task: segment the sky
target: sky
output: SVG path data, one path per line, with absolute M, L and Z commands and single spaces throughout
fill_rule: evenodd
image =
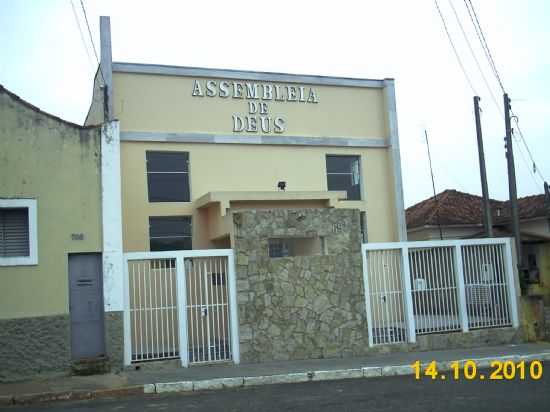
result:
M 438 0 L 445 22 L 474 90 L 470 86 L 453 52 L 434 2 L 430 0 L 311 1 L 279 0 L 270 2 L 248 1 L 131 1 L 83 0 L 95 46 L 99 54 L 99 15 L 111 16 L 113 60 L 118 61 L 366 78 L 395 78 L 405 202 L 409 206 L 433 195 L 424 129 L 428 134 L 437 193 L 449 188 L 481 195 L 473 106 L 473 94 L 481 96 L 482 122 L 490 197 L 502 200 L 508 199 L 508 182 L 503 138 L 505 133 L 502 111 L 502 92 L 484 54 L 465 5 L 467 0 Z M 79 0 L 0 0 L 0 84 L 41 109 L 70 121 L 83 124 L 91 99 L 93 78 L 97 64 Z M 528 146 L 544 179 L 550 179 L 548 140 L 550 136 L 550 24 L 550 2 L 543 0 L 472 0 L 501 79 L 512 100 L 512 106 Z M 543 193 L 542 178 L 533 172 L 532 162 L 522 141 L 514 140 L 518 196 Z M 471 46 L 471 50 L 462 32 L 459 21 Z

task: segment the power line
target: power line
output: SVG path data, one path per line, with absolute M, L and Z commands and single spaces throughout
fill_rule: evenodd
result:
M 449 41 L 456 57 L 464 75 L 471 89 L 476 96 L 478 94 L 475 89 L 467 73 L 458 53 L 450 35 L 443 15 L 441 11 L 438 3 L 437 0 L 434 0 L 436 8 L 437 8 L 439 15 L 441 19 L 446 33 Z
M 535 177 L 535 175 L 531 173 L 531 169 L 528 161 L 520 145 L 519 144 L 515 147 L 518 149 L 524 164 L 527 169 L 527 171 L 534 183 L 536 188 L 538 188 L 539 184 Z M 518 139 L 515 135 L 514 131 L 512 129 L 512 135 L 515 139 L 518 143 L 520 139 Z M 544 183 L 544 179 L 543 182 L 541 183 Z
M 95 46 L 87 17 L 87 16 L 83 0 L 79 0 L 82 8 L 90 39 L 93 49 L 98 65 L 99 71 L 104 83 L 105 85 L 106 83 L 105 78 L 103 74 L 101 66 Z
M 95 71 L 93 60 L 90 53 L 89 48 L 85 40 L 85 39 L 76 10 L 75 6 L 74 5 L 73 0 L 70 0 L 71 5 L 74 17 L 79 31 L 80 37 L 86 53 L 90 66 L 92 69 L 92 71 Z
M 502 82 L 498 71 L 487 42 L 478 18 L 471 0 L 467 0 L 472 11 L 476 22 L 479 29 L 478 38 L 481 34 L 482 44 L 486 50 L 487 54 L 486 54 L 492 67 L 494 73 L 501 88 L 503 93 L 505 93 L 505 89 Z M 468 4 L 466 4 L 469 13 L 471 19 L 472 17 Z
M 541 172 L 537 166 L 533 156 L 527 144 L 522 131 L 519 125 L 519 121 L 517 116 L 512 112 L 512 118 L 513 118 L 516 125 L 516 128 L 520 136 L 520 138 L 524 145 L 532 162 L 533 168 L 533 174 L 538 174 L 538 175 L 544 184 L 545 180 L 545 179 Z
M 484 74 L 480 64 L 475 54 L 472 46 L 461 22 L 457 12 L 453 4 L 452 0 L 448 0 L 449 3 L 452 9 L 458 24 L 462 32 L 464 38 L 466 42 L 479 71 L 484 82 L 489 92 L 492 99 L 501 115 L 503 116 L 502 110 L 500 104 L 498 104 L 497 100 L 492 91 L 492 89 L 487 80 Z
M 475 29 L 476 33 L 489 64 L 503 93 L 505 93 L 505 89 L 492 55 L 479 21 L 477 14 L 471 0 L 464 0 L 470 19 Z M 544 183 L 545 179 L 540 170 L 537 166 L 533 156 L 519 125 L 518 115 L 517 117 L 512 110 L 511 113 L 520 136 L 520 139 L 527 151 L 532 162 L 533 168 L 533 174 L 538 174 L 538 175 Z M 526 160 L 522 152 L 522 157 Z

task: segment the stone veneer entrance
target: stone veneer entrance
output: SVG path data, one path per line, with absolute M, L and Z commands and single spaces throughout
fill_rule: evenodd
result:
M 239 211 L 233 213 L 240 333 L 241 360 L 255 362 L 274 360 L 351 357 L 365 354 L 368 350 L 368 342 L 362 274 L 360 224 L 360 215 L 357 209 L 278 209 Z M 320 255 L 279 257 L 269 257 L 269 239 L 321 238 L 324 245 L 324 253 Z

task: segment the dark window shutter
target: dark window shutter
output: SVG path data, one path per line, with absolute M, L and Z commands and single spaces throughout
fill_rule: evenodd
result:
M 326 158 L 327 182 L 327 187 L 329 191 L 338 190 L 347 192 L 347 200 L 361 200 L 361 182 L 359 156 L 339 155 L 327 155 Z
M 0 210 L 0 255 L 3 257 L 22 257 L 30 255 L 29 240 L 29 226 L 28 209 L 24 208 L 18 208 L 16 209 L 6 209 Z
M 190 216 L 168 216 L 156 217 L 150 216 L 149 221 L 150 251 L 192 250 L 192 222 Z
M 146 154 L 148 187 L 148 196 L 149 202 L 190 202 L 189 173 L 188 165 L 189 163 L 189 152 L 159 152 L 147 151 Z

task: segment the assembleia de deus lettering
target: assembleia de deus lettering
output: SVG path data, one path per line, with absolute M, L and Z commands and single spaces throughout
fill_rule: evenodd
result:
M 247 114 L 232 114 L 233 132 L 266 133 L 281 133 L 285 132 L 286 122 L 282 116 L 270 116 L 268 102 L 292 102 L 308 104 L 315 104 L 319 102 L 317 93 L 314 88 L 298 85 L 284 85 L 265 83 L 258 83 L 235 81 L 195 80 L 192 89 L 192 96 L 196 97 L 227 98 L 247 100 Z

